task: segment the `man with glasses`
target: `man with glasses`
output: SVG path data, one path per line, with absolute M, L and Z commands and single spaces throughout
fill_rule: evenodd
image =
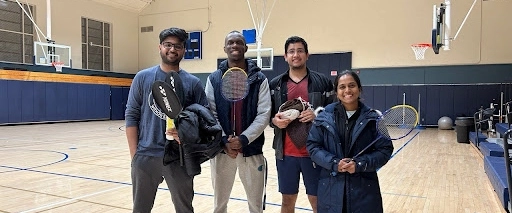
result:
M 270 85 L 272 106 L 270 126 L 274 128 L 274 134 L 273 147 L 275 151 L 279 191 L 282 195 L 282 200 L 281 213 L 289 213 L 294 212 L 295 204 L 297 199 L 300 177 L 300 172 L 302 174 L 307 196 L 314 212 L 317 212 L 317 192 L 320 169 L 312 162 L 306 149 L 307 134 L 312 122 L 316 116 L 316 112 L 333 101 L 333 84 L 331 80 L 323 74 L 310 70 L 306 65 L 309 55 L 307 42 L 302 38 L 297 36 L 292 36 L 285 41 L 285 53 L 284 58 L 290 67 L 287 71 L 271 80 Z M 299 99 L 310 103 L 311 108 L 302 111 L 296 119 L 292 120 L 286 118 L 284 114 L 279 111 L 280 106 L 285 102 L 289 100 Z M 290 134 L 291 131 L 295 133 Z
M 169 72 L 177 72 L 182 81 L 184 97 L 181 101 L 184 108 L 195 103 L 206 106 L 208 102 L 200 79 L 181 69 L 180 64 L 185 52 L 185 46 L 188 35 L 183 29 L 175 28 L 170 28 L 162 31 L 159 36 L 160 41 L 159 48 L 161 59 L 161 64 L 143 70 L 137 73 L 133 80 L 129 94 L 126 111 L 126 132 L 131 158 L 131 170 L 133 197 L 133 212 L 141 212 L 146 213 L 151 212 L 159 185 L 165 178 L 176 212 L 187 213 L 193 212 L 192 202 L 194 194 L 193 185 L 193 177 L 188 175 L 184 167 L 180 166 L 180 161 L 175 161 L 166 166 L 162 165 L 166 143 L 173 145 L 180 141 L 176 129 L 166 130 L 166 122 L 154 114 L 150 108 L 152 97 L 150 97 L 152 85 L 156 80 L 164 81 Z M 166 141 L 165 134 L 167 130 L 175 138 L 171 141 Z

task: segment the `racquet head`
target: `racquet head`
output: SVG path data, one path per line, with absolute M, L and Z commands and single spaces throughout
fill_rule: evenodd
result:
M 247 96 L 249 88 L 248 81 L 247 82 L 248 77 L 245 71 L 238 67 L 232 67 L 225 72 L 222 77 L 221 89 L 221 93 L 224 99 L 231 101 L 238 101 L 243 99 Z
M 169 71 L 171 72 L 168 72 L 166 77 L 165 82 L 169 84 L 178 97 L 180 101 L 180 103 L 183 103 L 184 97 L 184 93 L 183 84 L 178 72 L 174 71 Z
M 152 86 L 152 95 L 155 102 L 161 110 L 164 113 L 170 118 L 175 118 L 181 112 L 182 108 L 180 101 L 178 97 L 170 85 L 165 82 L 161 81 L 155 81 Z
M 280 105 L 278 112 L 282 112 L 285 117 L 283 118 L 289 118 L 287 119 L 293 120 L 297 118 L 302 111 L 306 110 L 311 108 L 310 103 L 306 101 L 300 97 L 299 97 L 287 101 Z
M 418 113 L 414 107 L 407 105 L 397 105 L 389 109 L 382 114 L 377 122 L 377 129 L 382 137 L 388 139 L 395 140 L 400 139 L 406 136 L 414 129 L 415 129 L 419 121 Z
M 306 146 L 306 143 L 308 135 L 312 122 L 301 122 L 295 119 L 305 110 L 311 110 L 311 104 L 300 97 L 285 101 L 279 108 L 279 112 L 283 114 L 281 118 L 287 118 L 291 120 L 291 121 L 286 128 L 286 131 L 292 142 L 297 148 L 301 149 Z

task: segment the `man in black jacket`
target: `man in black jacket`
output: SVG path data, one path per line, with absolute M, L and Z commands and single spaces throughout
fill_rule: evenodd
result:
M 306 62 L 309 56 L 308 47 L 306 42 L 303 38 L 296 36 L 292 36 L 285 41 L 285 53 L 284 57 L 289 65 L 289 70 L 271 80 L 270 84 L 272 107 L 270 126 L 274 128 L 274 134 L 273 147 L 275 150 L 279 189 L 282 195 L 282 202 L 281 213 L 293 212 L 298 194 L 300 175 L 302 172 L 307 195 L 314 212 L 316 212 L 316 199 L 318 183 L 318 178 L 320 170 L 312 162 L 306 149 L 305 144 L 311 123 L 315 119 L 316 115 L 313 109 L 320 109 L 333 101 L 333 83 L 329 78 L 322 74 L 311 70 L 306 66 Z M 284 113 L 278 112 L 280 106 L 285 102 L 297 98 L 308 102 L 312 107 L 302 111 L 296 119 L 292 120 L 284 117 Z M 302 130 L 296 132 L 305 133 L 298 137 L 296 136 L 301 134 L 289 134 L 287 133 L 298 129 Z

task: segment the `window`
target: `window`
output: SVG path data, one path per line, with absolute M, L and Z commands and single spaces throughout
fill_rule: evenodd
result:
M 82 17 L 81 25 L 82 37 L 82 68 L 85 69 L 101 70 L 110 71 L 111 69 L 111 25 L 107 23 Z
M 0 1 L 0 61 L 23 63 L 33 63 L 34 28 L 33 24 L 17 3 L 13 1 Z M 34 17 L 35 10 L 33 6 L 21 3 L 25 10 Z

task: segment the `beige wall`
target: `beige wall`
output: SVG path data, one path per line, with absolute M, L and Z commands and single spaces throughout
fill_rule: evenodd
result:
M 432 23 L 432 5 L 442 3 L 438 0 L 418 1 L 397 0 L 387 1 L 376 0 L 354 1 L 324 0 L 320 1 L 302 0 L 277 0 L 263 36 L 263 47 L 274 47 L 274 54 L 283 54 L 284 42 L 290 35 L 298 35 L 305 38 L 310 46 L 310 53 L 323 53 L 345 51 L 353 51 L 353 67 L 360 68 L 377 67 L 413 66 L 468 64 L 512 63 L 512 44 L 509 40 L 512 36 L 512 16 L 512 1 L 495 0 L 487 1 L 478 0 L 456 40 L 451 42 L 451 51 L 443 51 L 438 56 L 429 50 L 424 61 L 416 61 L 409 45 L 415 43 L 430 42 Z M 139 37 L 141 56 L 139 60 L 140 69 L 159 62 L 156 48 L 158 33 L 165 27 L 175 26 L 190 30 L 203 30 L 203 60 L 184 61 L 181 66 L 192 72 L 210 72 L 215 69 L 217 58 L 226 57 L 222 49 L 224 36 L 230 31 L 254 28 L 246 1 L 240 0 L 232 0 L 212 1 L 204 0 L 186 1 L 171 0 L 167 1 L 156 1 L 141 12 L 139 20 L 140 26 L 154 25 L 154 32 L 143 34 Z M 452 37 L 459 28 L 473 1 L 452 1 Z M 211 25 L 208 29 L 208 17 L 210 17 Z M 270 4 L 273 0 L 267 0 Z
M 277 0 L 263 35 L 263 47 L 274 47 L 274 55 L 283 55 L 284 42 L 290 35 L 298 35 L 305 38 L 309 44 L 311 53 L 324 53 L 344 51 L 353 51 L 353 68 L 466 64 L 485 64 L 512 63 L 512 21 L 512 1 L 498 0 L 478 1 L 456 40 L 451 42 L 451 51 L 443 51 L 438 56 L 429 50 L 424 61 L 416 61 L 409 44 L 415 43 L 430 42 L 432 5 L 439 4 L 440 0 L 415 1 L 399 0 L 384 1 L 378 0 L 354 1 L 324 0 Z M 246 0 L 195 0 L 191 1 L 173 0 L 157 0 L 139 13 L 118 9 L 92 1 L 74 0 L 52 0 L 52 37 L 57 43 L 71 46 L 73 63 L 74 68 L 81 68 L 81 16 L 112 24 L 113 72 L 133 73 L 160 62 L 157 46 L 159 33 L 162 29 L 174 26 L 181 27 L 188 31 L 203 31 L 203 59 L 183 61 L 182 67 L 193 73 L 207 73 L 216 69 L 217 58 L 224 58 L 225 54 L 222 49 L 225 35 L 230 31 L 254 28 Z M 473 1 L 452 1 L 452 36 L 454 36 Z M 27 0 L 36 7 L 36 18 L 38 26 L 46 33 L 46 0 Z M 139 33 L 142 26 L 154 26 L 154 32 Z M 269 4 L 273 1 L 267 0 Z
M 219 54 L 217 50 L 222 51 L 222 43 L 216 42 L 221 34 L 217 33 L 213 34 L 214 30 L 219 28 L 220 23 L 212 24 L 208 30 L 208 2 L 204 0 L 182 1 L 173 0 L 171 1 L 155 1 L 139 14 L 139 27 L 149 26 L 153 26 L 153 32 L 139 33 L 140 54 L 139 63 L 141 69 L 157 64 L 161 61 L 158 50 L 159 34 L 162 30 L 171 27 L 179 27 L 189 31 L 207 31 L 203 33 L 203 60 L 184 60 L 180 65 L 185 69 L 192 72 L 211 72 L 215 67 L 216 59 Z
M 92 1 L 76 0 L 52 0 L 51 3 L 52 22 L 51 26 L 52 32 L 52 38 L 58 44 L 71 46 L 73 66 L 75 68 L 82 68 L 81 27 L 81 18 L 84 17 L 104 22 L 110 23 L 112 27 L 112 57 L 113 72 L 134 73 L 138 72 L 138 60 L 139 55 L 138 40 L 138 14 L 96 3 Z M 29 0 L 23 1 L 36 6 L 36 23 L 46 35 L 47 31 L 46 10 L 46 0 Z

